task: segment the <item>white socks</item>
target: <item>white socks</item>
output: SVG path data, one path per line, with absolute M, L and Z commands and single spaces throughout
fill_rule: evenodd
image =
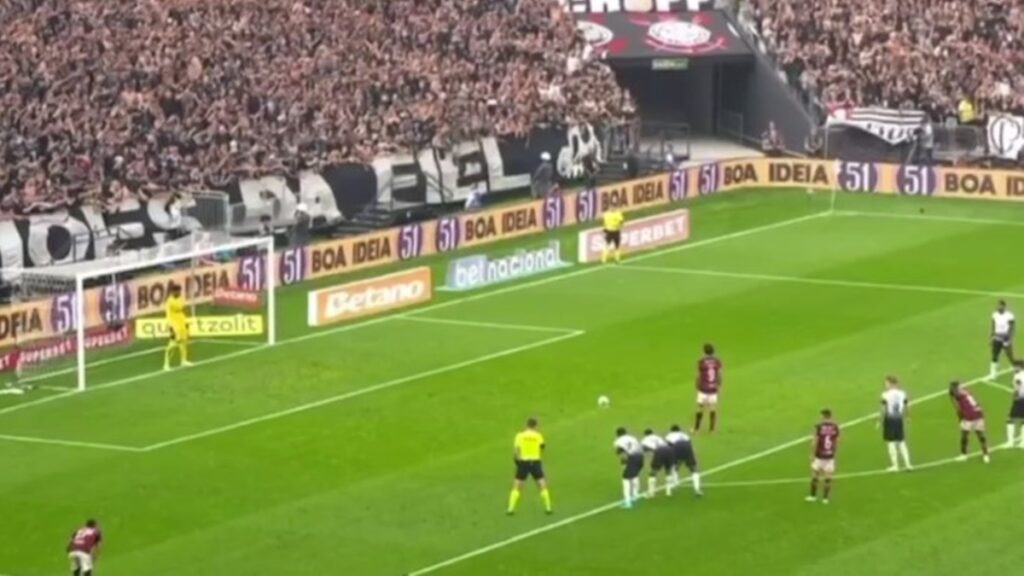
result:
M 695 493 L 699 494 L 701 493 L 700 484 L 701 480 L 700 479 L 700 474 L 696 472 L 691 474 L 691 479 L 693 487 Z
M 909 469 L 912 467 L 910 457 L 909 450 L 906 442 L 899 442 L 899 450 L 903 460 L 905 468 Z
M 633 500 L 638 500 L 640 497 L 640 478 L 634 478 L 631 482 L 631 488 L 632 496 Z
M 1015 443 L 1016 429 L 1016 423 L 1008 423 L 1006 427 L 1007 431 L 1007 437 L 1006 446 L 1011 446 Z
M 653 498 L 656 492 L 657 486 L 657 478 L 652 474 L 648 479 L 648 492 L 647 494 L 648 498 Z
M 628 507 L 632 504 L 632 484 L 630 480 L 626 480 L 622 480 L 624 504 Z
M 909 450 L 906 442 L 888 442 L 887 447 L 892 469 L 899 469 L 899 460 L 901 456 L 903 461 L 905 469 L 909 469 L 913 466 L 911 464 Z
M 990 379 L 993 379 L 997 377 L 998 369 L 998 362 L 994 362 L 990 364 Z

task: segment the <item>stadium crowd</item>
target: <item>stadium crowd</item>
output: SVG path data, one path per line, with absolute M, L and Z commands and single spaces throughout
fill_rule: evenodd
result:
M 968 102 L 979 118 L 988 110 L 1024 114 L 1024 0 L 762 0 L 749 0 L 741 9 L 741 18 L 751 22 L 771 53 L 775 54 L 790 82 L 817 98 L 825 107 L 850 105 L 912 108 L 928 111 L 935 120 L 956 117 L 963 102 Z
M 381 153 L 449 144 L 483 135 L 523 135 L 535 124 L 614 120 L 631 105 L 606 65 L 592 60 L 569 15 L 558 9 L 558 0 L 78 0 L 4 0 L 0 7 L 0 206 L 7 212 L 43 211 L 78 202 L 110 206 L 132 195 L 226 184 L 231 178 L 286 173 L 336 162 L 365 162 Z

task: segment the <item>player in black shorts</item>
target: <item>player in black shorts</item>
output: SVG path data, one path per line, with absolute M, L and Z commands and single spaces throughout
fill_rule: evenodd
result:
M 997 309 L 992 313 L 991 322 L 991 361 L 989 375 L 989 380 L 994 380 L 998 375 L 998 365 L 999 357 L 1004 354 L 1011 364 L 1016 363 L 1013 351 L 1013 342 L 1015 331 L 1015 315 L 1008 309 L 1005 300 L 1000 300 L 997 305 Z
M 653 498 L 657 491 L 657 478 L 660 473 L 665 478 L 666 494 L 670 496 L 675 483 L 673 476 L 674 454 L 672 448 L 665 439 L 655 434 L 652 429 L 646 429 L 641 440 L 641 444 L 645 452 L 650 455 L 650 459 L 648 479 L 648 498 Z
M 676 484 L 678 484 L 679 480 L 678 472 L 680 465 L 684 465 L 690 471 L 692 485 L 697 496 L 701 496 L 700 477 L 697 461 L 690 436 L 683 432 L 679 425 L 673 425 L 665 438 L 672 450 L 673 454 L 672 475 Z
M 1013 398 L 1010 410 L 1007 426 L 1007 439 L 1006 446 L 1010 447 L 1017 446 L 1024 449 L 1024 429 L 1020 436 L 1019 444 L 1016 443 L 1017 430 L 1024 424 L 1024 361 L 1017 360 L 1014 364 L 1013 387 Z
M 613 209 L 609 209 L 602 215 L 605 240 L 605 245 L 602 251 L 602 263 L 606 263 L 610 255 L 614 254 L 616 262 L 621 261 L 621 232 L 625 219 L 624 214 L 619 210 Z
M 542 464 L 542 455 L 546 444 L 543 436 L 538 429 L 538 421 L 534 418 L 530 418 L 525 429 L 517 434 L 514 439 L 514 449 L 515 477 L 509 499 L 507 513 L 510 515 L 514 514 L 525 481 L 530 477 L 536 481 L 545 510 L 548 514 L 552 513 L 551 497 L 545 477 Z

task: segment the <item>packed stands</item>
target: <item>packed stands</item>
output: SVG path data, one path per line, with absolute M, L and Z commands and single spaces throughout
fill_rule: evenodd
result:
M 963 120 L 979 119 L 991 111 L 1024 114 L 1024 0 L 798 0 L 749 0 L 741 8 L 741 19 L 752 24 L 770 52 L 776 56 L 789 81 L 826 108 L 834 106 L 873 106 L 926 110 L 935 121 L 956 118 Z
M 448 144 L 482 135 L 521 135 L 537 124 L 613 120 L 630 104 L 607 67 L 588 58 L 589 51 L 556 0 L 64 0 L 5 0 L 0 6 L 0 205 L 6 213 L 44 211 L 79 202 L 109 206 L 133 195 L 223 185 L 232 178 L 291 173 L 329 163 L 365 162 L 382 153 Z

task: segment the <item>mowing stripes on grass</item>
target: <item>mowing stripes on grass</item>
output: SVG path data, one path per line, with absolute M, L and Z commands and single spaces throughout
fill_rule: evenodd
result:
M 656 273 L 703 276 L 790 283 L 836 287 L 915 292 L 971 296 L 978 296 L 1017 299 L 1024 298 L 1024 293 L 992 291 L 947 287 L 882 283 L 834 279 L 829 279 L 798 276 L 789 276 L 700 269 L 637 265 L 627 263 L 617 269 Z
M 466 553 L 408 573 L 407 576 L 420 576 L 436 572 L 448 567 L 486 554 L 581 521 L 621 507 L 621 501 L 617 500 L 595 508 L 511 537 Z M 783 451 L 793 447 L 806 444 L 813 437 L 806 435 L 753 454 L 734 460 L 708 470 L 701 474 L 704 478 Z M 842 428 L 850 427 L 878 419 L 878 412 L 874 411 L 861 417 L 839 424 Z M 948 391 L 944 389 L 915 399 L 910 404 L 915 405 L 948 395 Z M 987 380 L 988 376 L 973 379 L 963 383 L 964 386 L 972 386 Z M 1009 370 L 1003 370 L 998 375 L 1006 374 Z M 808 481 L 809 477 L 803 477 L 803 481 Z M 660 486 L 659 491 L 664 490 L 664 486 Z
M 463 303 L 470 302 L 544 285 L 608 269 L 602 266 L 590 266 L 494 290 L 426 306 L 407 314 L 389 315 L 278 341 L 274 346 L 281 346 L 329 336 L 417 314 L 421 314 Z M 649 252 L 633 257 L 631 261 L 639 261 L 665 254 L 677 252 L 786 227 L 828 216 L 830 212 L 822 211 L 769 224 Z M 13 405 L 0 410 L 0 416 L 62 399 L 77 394 L 77 389 L 67 392 Z M 166 373 L 162 371 L 154 371 L 122 379 L 87 387 L 86 392 L 114 387 L 154 378 Z M 224 361 L 261 351 L 268 345 L 264 344 L 195 362 L 195 367 Z M 150 349 L 96 362 L 88 366 L 92 367 L 154 352 L 161 349 Z M 75 372 L 73 368 L 45 376 L 46 377 Z
M 570 328 L 549 327 L 541 326 L 500 323 L 483 322 L 420 316 L 403 315 L 396 318 L 400 320 L 450 325 L 472 327 L 489 328 L 503 330 L 543 332 L 550 333 L 573 333 L 582 331 Z
M 583 331 L 574 332 L 482 356 L 442 367 L 398 378 L 320 400 L 201 432 L 150 445 L 139 450 L 149 452 L 233 431 L 264 422 L 270 421 L 388 389 L 419 380 L 442 374 L 561 342 L 582 335 Z
M 912 220 L 957 223 L 972 224 L 995 225 L 1017 227 L 1024 227 L 1024 222 L 1007 220 L 981 218 L 946 216 L 923 214 L 909 214 L 874 212 L 853 211 L 836 211 L 834 214 L 838 216 L 845 216 L 875 218 Z

